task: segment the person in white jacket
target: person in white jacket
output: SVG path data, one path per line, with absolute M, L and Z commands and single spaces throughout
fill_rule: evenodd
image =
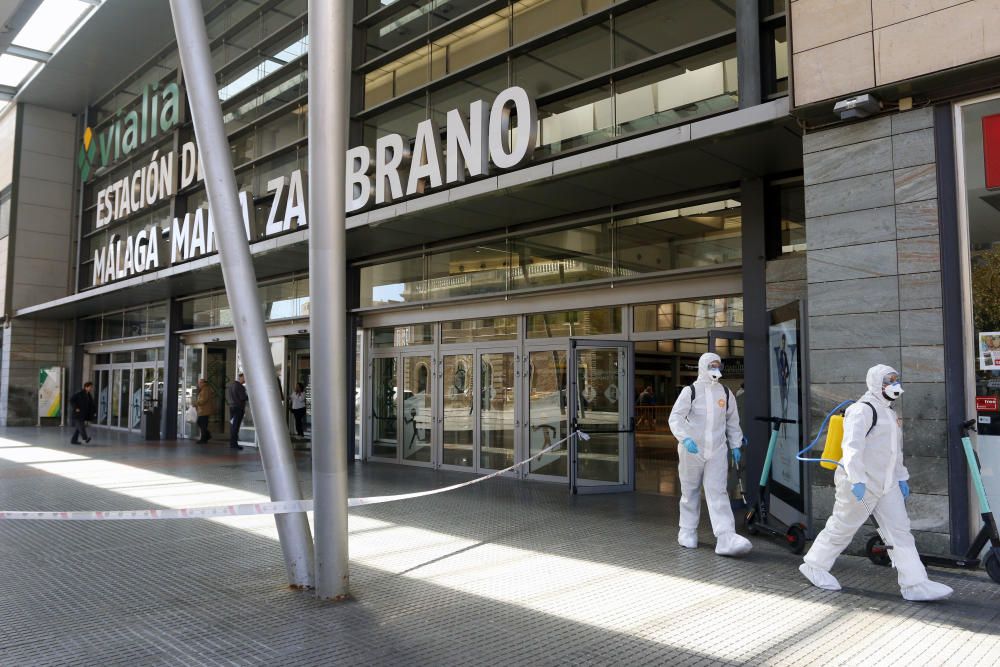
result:
M 900 374 L 888 365 L 877 365 L 867 370 L 867 393 L 845 411 L 842 461 L 835 474 L 835 502 L 832 515 L 804 558 L 800 571 L 815 586 L 828 590 L 840 590 L 841 586 L 830 570 L 836 559 L 851 542 L 854 535 L 870 515 L 862 499 L 872 508 L 875 518 L 892 547 L 889 551 L 903 598 L 912 601 L 929 601 L 947 598 L 954 592 L 950 587 L 929 580 L 916 548 L 904 502 L 909 495 L 908 472 L 903 463 L 901 426 L 892 404 L 903 392 Z
M 681 490 L 679 531 L 677 541 L 683 547 L 696 548 L 698 543 L 697 530 L 699 522 L 701 489 L 703 485 L 711 522 L 716 540 L 716 554 L 728 556 L 740 556 L 750 552 L 752 546 L 749 540 L 736 534 L 734 517 L 727 492 L 728 450 L 732 448 L 734 458 L 739 461 L 743 439 L 735 397 L 719 381 L 722 376 L 722 361 L 715 353 L 705 353 L 699 360 L 699 374 L 694 384 L 683 388 L 673 406 L 669 419 L 671 431 L 678 441 L 679 475 Z

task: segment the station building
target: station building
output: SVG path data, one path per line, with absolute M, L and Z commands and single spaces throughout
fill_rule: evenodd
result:
M 862 393 L 866 368 L 883 361 L 902 371 L 907 392 L 900 405 L 914 493 L 910 509 L 922 545 L 940 552 L 964 547 L 977 516 L 964 471 L 957 426 L 969 415 L 981 421 L 980 449 L 995 496 L 1000 496 L 992 418 L 1000 382 L 1000 330 L 992 286 L 998 212 L 990 191 L 1000 177 L 1000 133 L 993 121 L 1000 38 L 969 40 L 957 27 L 997 19 L 992 2 L 950 2 L 947 9 L 921 11 L 913 3 L 810 0 L 355 0 L 347 229 L 348 265 L 343 267 L 353 333 L 355 381 L 342 392 L 356 419 L 348 429 L 360 461 L 484 473 L 506 468 L 581 429 L 592 434 L 572 463 L 563 449 L 535 460 L 517 475 L 587 492 L 678 493 L 676 443 L 665 420 L 680 389 L 695 380 L 699 355 L 717 351 L 749 439 L 749 478 L 759 475 L 770 431 L 756 416 L 782 416 L 799 422 L 780 430 L 774 465 L 775 513 L 819 528 L 831 505 L 830 477 L 795 460 L 830 407 Z M 168 441 L 195 436 L 184 414 L 202 377 L 220 401 L 209 428 L 220 439 L 227 429 L 223 389 L 241 368 L 167 3 L 150 0 L 108 0 L 82 16 L 66 39 L 15 87 L 0 117 L 0 253 L 4 326 L 0 360 L 0 423 L 57 425 L 52 396 L 66 398 L 87 379 L 96 384 L 99 426 Z M 341 223 L 308 216 L 308 114 L 308 57 L 307 0 L 203 0 L 238 186 L 276 373 L 284 390 L 310 383 L 310 302 L 308 244 L 310 225 Z M 833 105 L 866 92 L 873 98 L 842 117 Z M 256 439 L 251 411 L 240 437 L 249 445 Z

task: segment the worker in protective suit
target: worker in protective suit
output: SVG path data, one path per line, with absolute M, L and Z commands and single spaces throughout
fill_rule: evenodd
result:
M 900 374 L 888 365 L 876 365 L 867 372 L 868 392 L 846 410 L 842 445 L 843 455 L 835 474 L 835 502 L 832 514 L 825 527 L 817 537 L 799 569 L 813 585 L 828 590 L 840 590 L 841 586 L 830 570 L 836 559 L 851 542 L 855 533 L 870 516 L 862 500 L 866 500 L 891 547 L 889 554 L 897 572 L 902 598 L 913 601 L 928 601 L 948 598 L 954 591 L 946 585 L 930 581 L 916 549 L 904 503 L 909 494 L 908 473 L 903 464 L 901 427 L 893 403 L 903 392 Z
M 750 552 L 752 546 L 749 540 L 736 534 L 734 517 L 727 492 L 728 450 L 732 449 L 734 458 L 739 462 L 743 440 L 735 396 L 719 382 L 722 376 L 722 360 L 715 353 L 706 353 L 699 358 L 699 378 L 691 385 L 683 388 L 673 406 L 669 419 L 670 429 L 678 440 L 679 476 L 681 487 L 679 545 L 689 548 L 696 548 L 698 543 L 697 530 L 699 522 L 701 489 L 703 485 L 710 518 L 716 538 L 716 554 L 728 556 L 740 556 Z

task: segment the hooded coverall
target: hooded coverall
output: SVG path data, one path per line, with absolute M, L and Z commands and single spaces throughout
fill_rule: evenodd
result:
M 943 585 L 930 582 L 916 549 L 899 482 L 908 480 L 909 474 L 903 463 L 901 423 L 890 401 L 883 394 L 883 378 L 897 371 L 886 365 L 876 365 L 867 372 L 868 392 L 846 410 L 842 445 L 843 455 L 835 474 L 835 504 L 831 516 L 803 560 L 806 565 L 819 570 L 833 581 L 835 591 L 839 586 L 829 573 L 836 559 L 849 545 L 854 535 L 869 516 L 868 509 L 852 493 L 853 484 L 865 483 L 867 504 L 874 507 L 873 515 L 892 547 L 889 552 L 903 596 L 909 600 L 925 600 L 943 597 Z M 875 408 L 878 416 L 873 429 L 873 412 L 866 402 Z
M 722 555 L 741 555 L 750 551 L 750 541 L 735 533 L 735 521 L 727 492 L 728 448 L 741 448 L 743 439 L 735 397 L 729 396 L 723 386 L 709 375 L 709 363 L 722 360 L 715 353 L 705 353 L 699 360 L 699 375 L 694 384 L 696 397 L 692 403 L 690 386 L 683 388 L 672 408 L 669 420 L 671 431 L 678 441 L 679 477 L 681 486 L 679 542 L 683 543 L 684 535 L 695 535 L 699 522 L 701 489 L 703 485 L 713 531 L 717 539 L 716 552 Z M 688 437 L 697 444 L 698 452 L 691 454 L 682 442 Z

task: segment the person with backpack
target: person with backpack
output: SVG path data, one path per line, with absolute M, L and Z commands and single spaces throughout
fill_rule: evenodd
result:
M 78 438 L 82 437 L 85 443 L 89 443 L 92 439 L 88 434 L 86 428 L 86 422 L 95 418 L 97 413 L 95 401 L 92 394 L 94 384 L 88 381 L 84 383 L 82 390 L 73 395 L 70 399 L 71 413 L 71 422 L 75 429 L 70 444 L 81 444 Z
M 845 414 L 841 464 L 835 472 L 835 502 L 831 516 L 805 556 L 799 570 L 813 585 L 826 590 L 837 591 L 842 588 L 830 571 L 837 557 L 847 548 L 856 532 L 868 518 L 869 511 L 863 502 L 866 498 L 880 527 L 891 545 L 889 552 L 903 598 L 912 601 L 944 600 L 954 592 L 950 587 L 930 580 L 917 552 L 904 502 L 910 493 L 908 484 L 909 474 L 903 462 L 901 422 L 893 407 L 903 390 L 899 373 L 888 365 L 876 365 L 868 370 L 866 379 L 868 390 L 856 403 L 848 407 Z
M 700 495 L 703 488 L 716 543 L 715 553 L 726 556 L 743 556 L 753 549 L 750 541 L 735 533 L 735 522 L 727 490 L 728 454 L 731 449 L 734 457 L 739 462 L 743 440 L 736 403 L 730 391 L 720 383 L 723 365 L 720 357 L 712 352 L 700 356 L 698 379 L 693 383 L 683 388 L 674 404 L 669 417 L 671 431 L 678 441 L 679 475 L 681 490 L 678 544 L 687 548 L 696 548 L 698 544 L 697 528 L 700 516 Z

